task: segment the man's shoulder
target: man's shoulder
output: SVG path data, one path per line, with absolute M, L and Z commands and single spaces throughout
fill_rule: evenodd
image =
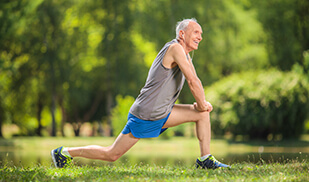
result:
M 171 44 L 170 47 L 170 48 L 175 49 L 179 49 L 183 47 L 177 42 L 175 42 Z
M 167 68 L 171 68 L 175 67 L 177 63 L 176 62 L 178 61 L 176 61 L 180 54 L 182 54 L 183 50 L 182 46 L 177 42 L 173 42 L 175 43 L 170 44 L 166 53 L 163 60 L 163 65 Z
M 182 47 L 180 44 L 176 42 L 176 43 L 171 44 L 169 48 L 169 51 L 167 51 L 171 54 L 178 54 L 183 52 L 183 48 Z

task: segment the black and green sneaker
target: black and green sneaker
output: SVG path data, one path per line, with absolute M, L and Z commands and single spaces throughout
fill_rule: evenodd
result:
M 55 167 L 62 168 L 66 166 L 71 163 L 73 158 L 62 154 L 63 146 L 60 147 L 51 151 L 52 160 L 53 160 Z
M 196 161 L 196 168 L 200 168 L 201 167 L 203 169 L 209 169 L 226 168 L 230 168 L 230 166 L 222 163 L 217 160 L 214 156 L 210 155 L 210 156 L 202 161 L 200 158 L 200 156 Z

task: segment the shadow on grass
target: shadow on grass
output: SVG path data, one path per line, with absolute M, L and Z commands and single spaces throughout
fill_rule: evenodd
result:
M 301 162 L 309 162 L 308 160 L 309 158 L 309 154 L 307 153 L 247 153 L 245 154 L 230 154 L 226 156 L 225 157 L 223 161 L 228 161 L 228 163 L 233 164 L 245 162 L 255 164 L 268 164 L 277 163 L 284 164 L 291 161 L 303 163 Z
M 252 146 L 256 146 L 277 147 L 309 147 L 309 141 L 300 140 L 294 139 L 290 139 L 286 140 L 276 141 L 258 140 L 254 140 L 242 141 L 228 140 L 228 143 L 231 144 L 242 144 Z
M 14 145 L 14 141 L 10 139 L 0 139 L 0 146 L 5 147 L 13 147 Z

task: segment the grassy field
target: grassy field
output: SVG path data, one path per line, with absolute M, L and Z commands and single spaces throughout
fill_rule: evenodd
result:
M 300 162 L 288 161 L 283 164 L 276 163 L 268 164 L 258 164 L 243 163 L 232 165 L 232 169 L 223 169 L 211 170 L 195 169 L 194 166 L 167 166 L 145 165 L 140 165 L 128 166 L 124 163 L 123 166 L 111 166 L 109 165 L 100 167 L 82 166 L 83 167 L 75 166 L 65 169 L 59 169 L 51 167 L 46 167 L 40 166 L 28 168 L 14 167 L 8 167 L 4 166 L 0 171 L 0 180 L 3 181 L 264 181 L 309 181 L 309 164 L 305 162 Z
M 0 181 L 207 181 L 309 181 L 308 138 L 298 141 L 267 142 L 263 141 L 239 142 L 231 142 L 227 140 L 222 140 L 216 139 L 212 140 L 211 147 L 216 156 L 232 156 L 238 154 L 246 154 L 259 151 L 262 147 L 264 153 L 282 153 L 282 151 L 289 153 L 300 153 L 298 160 L 285 158 L 280 161 L 264 161 L 262 158 L 255 162 L 248 160 L 231 160 L 227 163 L 233 167 L 229 169 L 205 170 L 194 168 L 194 161 L 199 154 L 198 141 L 194 138 L 174 138 L 170 140 L 152 139 L 142 140 L 117 162 L 111 163 L 89 160 L 78 158 L 74 159 L 75 165 L 65 169 L 58 169 L 53 166 L 50 156 L 50 150 L 60 145 L 71 146 L 80 146 L 96 144 L 105 146 L 112 144 L 114 138 L 105 138 L 101 137 L 89 138 L 54 138 L 24 137 L 22 138 L 14 138 L 7 140 L 0 140 L 0 154 L 2 155 L 0 163 Z M 14 155 L 14 159 L 9 157 Z

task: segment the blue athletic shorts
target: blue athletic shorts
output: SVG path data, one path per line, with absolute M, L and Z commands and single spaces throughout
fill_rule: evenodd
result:
M 157 137 L 163 132 L 168 128 L 166 128 L 162 129 L 162 128 L 166 122 L 170 114 L 169 112 L 168 116 L 162 119 L 153 121 L 149 120 L 143 120 L 138 118 L 130 113 L 128 115 L 128 119 L 127 123 L 121 133 L 124 134 L 132 133 L 134 137 L 139 138 L 153 138 Z

